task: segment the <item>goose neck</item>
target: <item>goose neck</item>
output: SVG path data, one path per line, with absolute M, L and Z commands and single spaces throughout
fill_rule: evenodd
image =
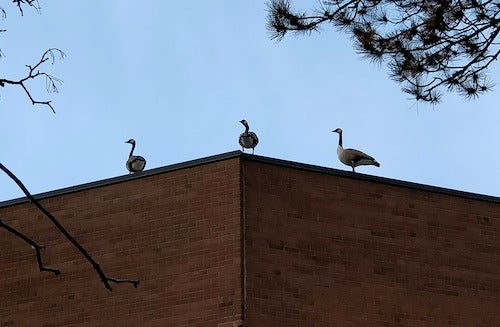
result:
M 129 157 L 132 157 L 133 156 L 133 152 L 135 148 L 135 143 L 132 143 L 132 147 L 130 152 Z

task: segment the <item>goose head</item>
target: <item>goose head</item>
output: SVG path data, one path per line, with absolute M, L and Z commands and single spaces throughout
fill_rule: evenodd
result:
M 244 119 L 239 122 L 244 125 L 246 127 L 248 127 L 248 124 L 246 120 Z
M 339 134 L 342 134 L 342 129 L 340 128 L 337 128 L 331 132 L 335 132 Z
M 129 143 L 130 144 L 135 145 L 135 143 L 136 143 L 134 139 L 130 139 L 127 141 L 125 141 L 125 143 Z

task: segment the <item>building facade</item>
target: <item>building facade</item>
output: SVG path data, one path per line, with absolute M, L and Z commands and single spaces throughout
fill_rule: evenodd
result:
M 61 269 L 61 276 L 38 271 L 34 251 L 17 237 L 0 228 L 0 326 L 163 326 L 272 327 L 389 326 L 500 326 L 500 198 L 484 196 L 246 154 L 238 151 L 38 195 L 39 200 L 89 252 L 110 277 L 141 280 L 138 289 L 129 284 L 112 284 L 113 292 L 105 289 L 94 269 L 33 205 L 22 198 L 0 203 L 1 219 L 44 246 L 42 254 L 45 265 Z

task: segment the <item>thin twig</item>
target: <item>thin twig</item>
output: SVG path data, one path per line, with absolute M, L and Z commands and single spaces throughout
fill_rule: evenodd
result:
M 118 284 L 119 283 L 131 283 L 133 284 L 135 288 L 137 288 L 140 282 L 139 280 L 133 280 L 123 279 L 107 278 L 108 281 L 113 282 Z
M 40 76 L 45 76 L 47 84 L 47 92 L 58 92 L 57 85 L 55 84 L 62 84 L 62 81 L 44 72 L 39 72 L 38 67 L 50 59 L 53 65 L 55 59 L 55 54 L 53 53 L 58 53 L 60 59 L 64 59 L 66 55 L 64 52 L 56 48 L 52 48 L 45 51 L 40 59 L 34 66 L 26 65 L 28 72 L 27 76 L 21 79 L 17 80 L 13 80 L 1 78 L 0 81 L 0 87 L 4 87 L 5 84 L 18 85 L 22 88 L 34 106 L 38 104 L 48 106 L 54 114 L 55 111 L 50 101 L 39 101 L 34 99 L 25 84 L 24 84 L 27 80 L 34 79 Z
M 34 241 L 14 228 L 4 223 L 0 216 L 0 227 L 6 229 L 6 230 L 20 238 L 30 245 L 35 251 L 35 252 L 37 259 L 38 266 L 40 271 L 48 271 L 53 273 L 57 276 L 61 275 L 60 274 L 60 270 L 55 268 L 50 268 L 43 265 L 40 250 L 45 247 L 39 245 Z
M 100 267 L 100 266 L 90 255 L 81 244 L 72 237 L 69 233 L 48 210 L 43 207 L 36 198 L 33 197 L 21 181 L 9 170 L 2 164 L 0 162 L 0 169 L 6 173 L 19 187 L 23 192 L 31 203 L 35 205 L 57 228 L 78 250 L 87 260 L 89 262 L 100 277 L 102 282 L 109 291 L 113 290 L 108 282 L 121 283 L 132 283 L 136 288 L 139 283 L 139 280 L 120 279 L 108 278 Z
M 12 0 L 12 2 L 16 3 L 21 14 L 22 17 L 24 13 L 22 8 L 22 4 L 26 4 L 34 8 L 39 12 L 40 12 L 40 7 L 38 3 L 38 0 Z

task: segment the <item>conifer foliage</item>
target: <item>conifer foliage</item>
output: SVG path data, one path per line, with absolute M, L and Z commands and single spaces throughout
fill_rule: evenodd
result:
M 457 92 L 467 98 L 474 98 L 491 89 L 493 84 L 486 74 L 491 63 L 498 59 L 500 52 L 499 40 L 500 26 L 500 2 L 496 0 L 343 0 L 323 1 L 309 14 L 294 10 L 289 0 L 269 0 L 267 26 L 272 39 L 281 40 L 288 32 L 307 33 L 319 30 L 320 26 L 328 24 L 352 36 L 356 49 L 370 60 L 387 65 L 391 77 L 402 85 L 402 90 L 418 101 L 436 103 L 440 101 L 443 91 Z

